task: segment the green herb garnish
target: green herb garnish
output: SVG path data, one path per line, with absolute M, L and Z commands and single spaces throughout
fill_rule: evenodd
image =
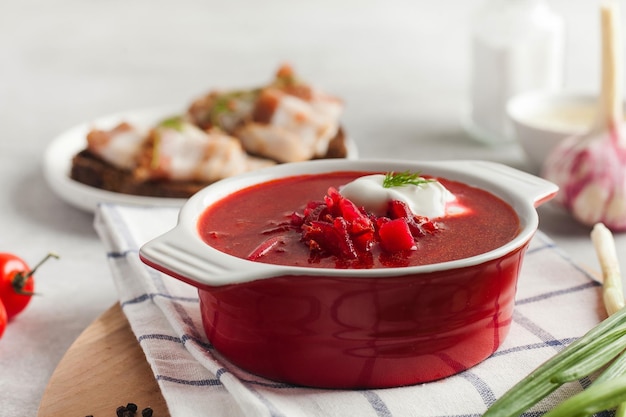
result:
M 405 171 L 400 173 L 390 172 L 386 174 L 382 184 L 383 188 L 402 187 L 402 186 L 411 185 L 419 186 L 435 181 L 433 180 L 420 177 L 420 172 L 414 173 L 409 171 Z
M 626 377 L 624 373 L 624 348 L 626 344 L 626 307 L 611 316 L 537 368 L 527 377 L 514 386 L 489 408 L 483 417 L 512 417 L 520 415 L 534 405 L 564 384 L 584 377 L 610 364 L 593 385 L 594 389 L 590 391 L 586 390 L 572 397 L 562 406 L 558 406 L 548 414 L 552 417 L 568 417 L 590 415 L 596 410 L 607 409 L 620 405 L 626 398 Z M 580 412 L 576 414 L 571 414 L 572 407 L 577 408 Z M 598 401 L 593 407 L 589 404 L 595 397 Z
M 159 124 L 159 126 L 167 128 L 170 128 L 178 131 L 182 131 L 184 126 L 184 120 L 182 116 L 175 116 L 162 120 Z
M 238 102 L 245 101 L 251 103 L 255 101 L 260 93 L 260 89 L 233 91 L 221 94 L 215 97 L 214 103 L 210 111 L 210 121 L 213 126 L 223 128 L 221 118 L 224 116 L 234 112 L 238 106 Z

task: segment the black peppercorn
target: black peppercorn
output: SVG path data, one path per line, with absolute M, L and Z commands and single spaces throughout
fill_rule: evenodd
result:
M 126 406 L 120 406 L 116 408 L 116 417 L 135 417 L 138 408 L 137 404 L 128 402 Z M 149 407 L 145 407 L 141 412 L 141 417 L 153 417 L 153 410 Z M 95 417 L 92 415 L 87 415 L 84 417 Z

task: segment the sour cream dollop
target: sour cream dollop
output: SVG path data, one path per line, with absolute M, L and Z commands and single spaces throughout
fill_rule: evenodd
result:
M 382 186 L 386 175 L 378 174 L 360 177 L 338 189 L 340 194 L 354 203 L 377 216 L 386 215 L 389 201 L 398 200 L 407 204 L 414 214 L 431 218 L 438 218 L 443 217 L 447 214 L 446 205 L 456 200 L 455 196 L 439 182 L 435 180 L 418 185 L 409 184 L 396 187 L 386 188 Z

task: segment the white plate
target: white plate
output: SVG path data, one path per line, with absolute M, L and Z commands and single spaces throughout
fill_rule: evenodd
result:
M 164 118 L 182 113 L 180 107 L 176 109 L 169 107 L 160 107 L 130 111 L 111 115 L 78 125 L 66 131 L 55 138 L 48 147 L 44 155 L 43 165 L 44 175 L 51 189 L 61 198 L 71 205 L 83 210 L 93 212 L 99 203 L 111 203 L 152 206 L 181 207 L 187 199 L 179 198 L 166 198 L 130 195 L 103 190 L 80 183 L 70 178 L 71 164 L 73 156 L 85 148 L 87 133 L 95 127 L 103 129 L 111 128 L 123 121 L 140 126 L 149 127 L 154 125 Z M 347 139 L 348 159 L 357 159 L 357 149 L 352 139 Z

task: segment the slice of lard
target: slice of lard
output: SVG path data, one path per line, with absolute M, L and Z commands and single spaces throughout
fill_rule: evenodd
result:
M 87 134 L 87 147 L 89 151 L 98 156 L 107 162 L 121 169 L 132 170 L 137 164 L 137 159 L 142 147 L 145 137 L 146 132 L 126 122 L 123 122 L 109 130 L 94 129 Z

